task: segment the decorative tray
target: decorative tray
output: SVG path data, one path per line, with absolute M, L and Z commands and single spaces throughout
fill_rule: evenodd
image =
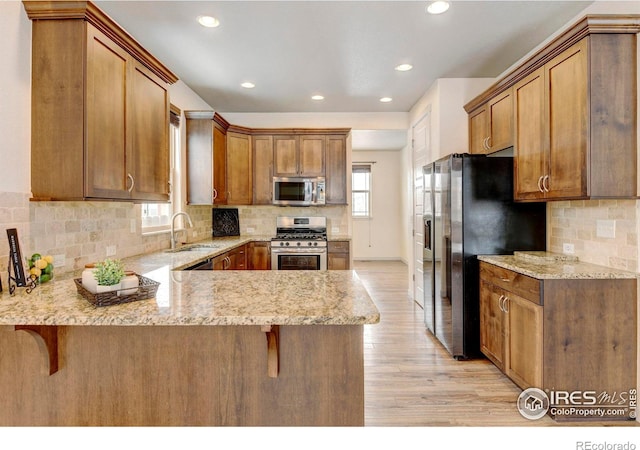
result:
M 127 295 L 127 292 L 137 288 L 122 289 L 98 293 L 92 293 L 83 286 L 81 277 L 74 279 L 77 288 L 77 292 L 90 302 L 96 306 L 107 306 L 147 299 L 155 297 L 158 287 L 160 283 L 135 273 L 139 280 L 139 284 L 136 291 Z

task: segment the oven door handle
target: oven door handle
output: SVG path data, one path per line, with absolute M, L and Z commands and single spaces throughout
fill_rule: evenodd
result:
M 327 251 L 326 247 L 314 247 L 310 248 L 302 247 L 296 247 L 274 248 L 272 246 L 271 252 L 273 253 L 282 254 L 286 253 L 287 254 L 320 254 L 326 253 Z

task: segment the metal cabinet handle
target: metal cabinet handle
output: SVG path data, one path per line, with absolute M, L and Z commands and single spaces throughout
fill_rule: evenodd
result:
M 545 192 L 549 192 L 549 175 L 545 175 L 543 178 L 543 180 L 542 185 Z
M 499 299 L 499 308 L 503 313 L 504 311 L 503 307 L 504 295 L 501 295 Z
M 542 185 L 542 182 L 544 177 L 542 176 L 540 176 L 537 183 L 538 188 L 540 192 L 544 192 Z
M 132 192 L 135 185 L 135 181 L 133 177 L 130 173 L 127 173 L 127 178 L 131 180 L 131 186 L 126 190 L 130 193 Z
M 212 200 L 214 201 L 211 203 L 215 202 L 216 199 L 218 195 L 217 191 L 214 187 L 212 192 L 213 194 Z
M 510 300 L 509 298 L 505 296 L 503 303 L 503 310 L 505 313 L 509 313 L 508 303 Z
M 487 150 L 490 150 L 492 146 L 491 141 L 491 136 L 490 136 L 488 137 L 487 138 L 487 142 L 486 140 L 487 144 Z
M 487 150 L 488 149 L 487 144 L 488 137 L 487 137 L 483 139 L 483 149 Z

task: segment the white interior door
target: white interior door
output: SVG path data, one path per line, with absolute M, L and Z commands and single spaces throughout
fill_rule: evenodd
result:
M 425 238 L 424 233 L 425 228 L 423 218 L 424 207 L 423 203 L 424 199 L 423 166 L 429 162 L 430 154 L 431 117 L 429 108 L 426 114 L 412 127 L 413 193 L 413 274 L 412 278 L 413 288 L 413 299 L 422 307 L 424 307 L 424 276 L 423 271 L 424 249 Z

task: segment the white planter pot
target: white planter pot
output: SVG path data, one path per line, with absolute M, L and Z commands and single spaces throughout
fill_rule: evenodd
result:
M 116 291 L 122 288 L 121 283 L 119 283 L 114 285 L 108 286 L 97 285 L 96 289 L 96 293 L 101 293 L 115 291 Z

